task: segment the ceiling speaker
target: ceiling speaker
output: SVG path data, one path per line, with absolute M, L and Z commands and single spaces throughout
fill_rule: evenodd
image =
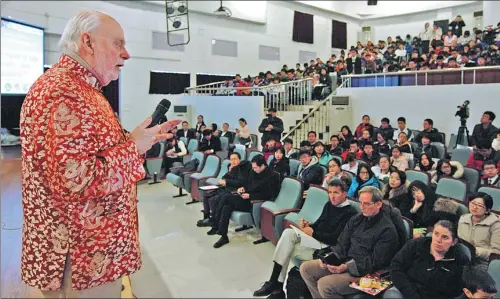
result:
M 368 6 L 373 6 L 377 5 L 377 0 L 368 0 Z

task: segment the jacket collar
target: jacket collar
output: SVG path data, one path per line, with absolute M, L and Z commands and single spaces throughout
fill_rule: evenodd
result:
M 490 213 L 487 217 L 477 224 L 477 225 L 486 226 L 490 226 L 494 224 L 496 222 L 500 222 L 500 219 L 496 214 Z M 460 221 L 460 222 L 465 224 L 472 225 L 472 214 L 468 213 L 470 214 L 463 215 Z
M 76 54 L 70 53 L 65 53 L 61 55 L 57 65 L 58 67 L 67 69 L 79 75 L 86 82 L 94 88 L 100 91 L 103 86 L 101 82 L 98 79 L 97 75 L 93 71 L 89 64 Z

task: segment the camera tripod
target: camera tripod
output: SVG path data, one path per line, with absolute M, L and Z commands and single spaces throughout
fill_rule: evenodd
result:
M 466 119 L 462 118 L 461 121 L 461 126 L 459 127 L 457 136 L 456 143 L 454 147 L 455 148 L 459 145 L 469 146 L 469 144 L 470 136 L 469 131 L 466 125 Z

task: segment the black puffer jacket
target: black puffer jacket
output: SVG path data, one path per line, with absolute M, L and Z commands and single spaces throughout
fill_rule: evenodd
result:
M 279 187 L 280 183 L 279 179 L 279 175 L 270 168 L 266 167 L 264 171 L 258 174 L 252 170 L 249 175 L 248 178 L 244 184 L 245 192 L 250 195 L 250 200 L 274 200 L 279 192 Z
M 311 225 L 313 232 L 312 237 L 321 242 L 330 245 L 335 245 L 337 242 L 339 236 L 342 232 L 346 225 L 349 220 L 358 213 L 356 209 L 351 205 L 349 205 L 342 207 L 337 207 L 330 203 L 332 202 L 327 202 L 324 206 L 322 213 L 318 219 L 315 223 Z
M 242 187 L 247 179 L 251 170 L 251 163 L 247 161 L 241 161 L 239 165 L 233 168 L 225 174 L 222 178 L 222 179 L 226 181 L 226 187 L 231 189 L 236 189 Z
M 430 251 L 432 238 L 428 237 L 424 237 L 411 240 L 398 252 L 392 261 L 390 267 L 391 279 L 395 286 L 402 294 L 404 298 L 453 298 L 459 296 L 462 291 L 462 287 L 461 278 L 464 267 L 469 266 L 470 262 L 468 258 L 459 250 L 456 245 L 450 248 L 442 260 L 436 261 Z

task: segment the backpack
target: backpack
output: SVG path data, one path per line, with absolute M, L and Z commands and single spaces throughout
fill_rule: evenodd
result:
M 299 268 L 295 266 L 289 272 L 287 278 L 286 291 L 286 295 L 287 299 L 313 299 L 308 289 L 306 284 L 300 274 Z

